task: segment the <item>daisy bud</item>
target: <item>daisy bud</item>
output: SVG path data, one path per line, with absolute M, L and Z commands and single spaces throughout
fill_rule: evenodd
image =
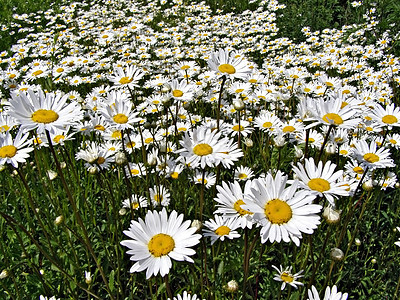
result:
M 164 83 L 162 87 L 161 88 L 161 92 L 163 93 L 167 93 L 171 90 L 171 86 L 167 83 Z
M 42 269 L 40 269 L 39 272 L 41 275 L 44 275 L 45 271 Z
M 120 151 L 115 154 L 115 161 L 117 165 L 121 166 L 126 164 L 127 162 L 127 158 L 124 152 L 123 152 Z
M 5 170 L 6 166 L 3 164 L 4 165 L 0 165 L 0 172 L 4 170 Z
M 246 137 L 244 140 L 245 145 L 250 148 L 251 147 L 253 147 L 253 141 L 249 138 Z
M 61 169 L 65 169 L 66 167 L 66 162 L 60 162 L 60 167 Z
M 198 232 L 202 229 L 202 225 L 203 226 L 201 221 L 197 220 L 193 220 L 191 224 L 191 227 L 193 227 L 197 229 L 196 232 Z
M 155 166 L 157 163 L 157 159 L 154 155 L 150 155 L 148 159 L 148 164 L 151 166 Z
M 340 220 L 340 218 L 341 210 L 335 210 L 333 207 L 329 206 L 325 208 L 323 212 L 323 216 L 328 224 L 337 224 Z
M 360 246 L 361 244 L 361 242 L 359 238 L 355 238 L 355 242 L 356 246 Z
M 64 219 L 65 218 L 61 215 L 57 217 L 56 218 L 54 222 L 54 224 L 58 226 L 59 225 L 63 223 Z
M 325 152 L 330 155 L 336 153 L 336 145 L 332 143 L 327 143 L 325 148 Z
M 337 261 L 342 261 L 344 257 L 344 254 L 342 250 L 338 248 L 332 248 L 331 252 L 331 256 L 332 260 Z
M 400 183 L 397 182 L 395 185 L 395 188 L 399 188 L 400 187 Z M 1 165 L 0 167 L 1 169 Z M 0 169 L 0 171 L 1 171 L 1 170 Z
M 98 171 L 97 167 L 93 166 L 89 168 L 89 174 L 94 175 L 98 173 Z
M 9 276 L 9 272 L 7 270 L 3 270 L 0 274 L 0 279 L 4 279 L 8 277 Z
M 285 137 L 283 135 L 279 135 L 277 136 L 273 139 L 275 146 L 279 148 L 283 147 L 286 143 Z
M 87 285 L 88 283 L 88 285 L 92 283 L 92 281 L 91 272 L 89 272 L 85 271 L 85 281 Z
M 234 110 L 241 111 L 245 108 L 245 104 L 241 99 L 237 99 L 233 101 L 233 107 L 236 109 Z
M 239 286 L 236 280 L 233 280 L 229 281 L 225 287 L 225 288 L 228 292 L 233 293 L 237 291 L 239 287 Z
M 372 260 L 371 258 L 371 263 L 374 264 L 378 263 L 377 262 L 377 261 L 374 257 Z
M 47 173 L 48 178 L 52 181 L 53 180 L 56 178 L 58 174 L 56 174 L 58 173 L 52 170 L 48 170 Z
M 125 208 L 121 208 L 119 211 L 119 215 L 124 216 L 126 213 L 127 212 Z
M 296 158 L 298 158 L 298 159 L 302 157 L 303 156 L 303 152 L 301 148 L 298 148 L 297 146 L 293 146 L 295 147 L 295 153 L 294 153 Z
M 13 170 L 12 174 L 13 176 L 17 176 L 18 174 L 19 173 L 15 170 Z
M 374 181 L 370 179 L 366 181 L 365 181 L 362 186 L 365 191 L 371 191 L 373 189 L 374 185 Z

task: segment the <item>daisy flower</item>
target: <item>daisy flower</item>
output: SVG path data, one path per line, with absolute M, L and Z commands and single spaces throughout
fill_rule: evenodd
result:
M 209 221 L 205 221 L 204 226 L 208 228 L 203 230 L 205 237 L 211 237 L 211 246 L 218 240 L 224 241 L 225 238 L 232 239 L 240 237 L 240 234 L 235 230 L 239 227 L 240 221 L 236 218 L 228 218 L 222 217 L 218 215 L 215 215 L 215 220 L 211 219 Z
M 172 266 L 171 259 L 181 261 L 195 262 L 189 257 L 197 253 L 191 248 L 200 242 L 201 234 L 195 234 L 197 228 L 190 227 L 191 221 L 188 220 L 183 223 L 183 214 L 179 215 L 174 209 L 168 217 L 165 207 L 161 212 L 153 211 L 148 211 L 143 221 L 140 217 L 138 221 L 132 220 L 129 229 L 122 232 L 132 239 L 121 241 L 121 245 L 129 248 L 126 254 L 131 255 L 130 260 L 137 262 L 130 268 L 130 272 L 140 272 L 146 270 L 146 278 L 148 279 L 153 275 L 159 274 L 163 277 L 168 274 Z
M 213 199 L 219 203 L 215 212 L 217 214 L 221 214 L 227 218 L 238 218 L 240 227 L 243 228 L 247 227 L 250 228 L 252 227 L 252 217 L 253 213 L 242 208 L 245 203 L 243 199 L 245 198 L 245 194 L 251 193 L 250 192 L 251 181 L 247 181 L 243 193 L 242 189 L 237 181 L 232 182 L 234 183 L 228 183 L 222 182 L 222 186 L 217 186 L 218 195 Z
M 355 148 L 354 151 L 354 155 L 359 162 L 372 169 L 377 168 L 383 168 L 394 167 L 395 165 L 393 161 L 390 157 L 390 149 L 382 147 L 378 148 L 377 144 L 373 141 L 369 144 L 364 140 L 359 140 L 354 143 Z
M 348 294 L 346 293 L 341 294 L 343 293 L 337 291 L 337 288 L 335 284 L 331 289 L 329 286 L 326 288 L 323 300 L 345 300 L 348 298 Z M 315 286 L 312 286 L 308 291 L 308 296 L 307 300 L 319 300 L 321 299 Z
M 211 188 L 216 182 L 216 176 L 214 173 L 206 172 L 205 171 L 204 178 L 204 184 L 207 189 Z M 201 171 L 197 170 L 196 169 L 196 173 L 194 177 L 193 178 L 193 182 L 196 184 L 202 184 L 203 180 L 203 175 Z
M 395 242 L 395 246 L 396 245 L 400 247 L 400 238 L 399 241 Z M 396 228 L 400 233 L 400 227 L 396 227 Z
M 299 278 L 304 276 L 303 275 L 299 275 L 304 271 L 302 270 L 297 273 L 293 274 L 291 273 L 292 267 L 290 267 L 283 269 L 282 265 L 280 265 L 280 269 L 273 265 L 272 267 L 278 272 L 273 279 L 277 281 L 281 281 L 282 282 L 281 289 L 282 290 L 286 287 L 286 283 L 287 284 L 297 289 L 299 285 L 301 286 L 304 284 L 296 280 Z
M 252 172 L 251 168 L 244 166 L 238 166 L 235 171 L 234 176 L 235 180 L 242 181 L 247 181 L 247 180 L 252 178 L 254 175 L 253 170 Z
M 184 291 L 182 295 L 182 297 L 179 293 L 175 298 L 174 296 L 172 300 L 199 300 L 201 299 L 196 297 L 198 296 L 195 294 L 191 295 L 186 291 Z M 168 300 L 171 300 L 171 298 L 168 298 Z
M 320 223 L 320 218 L 317 214 L 321 211 L 322 206 L 311 203 L 315 196 L 304 191 L 297 191 L 299 186 L 298 181 L 294 181 L 291 186 L 286 187 L 287 180 L 287 176 L 278 170 L 275 178 L 269 173 L 263 178 L 257 179 L 253 181 L 254 183 L 250 193 L 244 200 L 246 204 L 241 206 L 242 209 L 247 210 L 254 213 L 253 220 L 259 223 L 262 227 L 260 233 L 262 244 L 269 240 L 271 243 L 283 241 L 288 243 L 291 239 L 298 247 L 303 233 L 312 234 Z
M 372 119 L 376 121 L 382 126 L 387 126 L 388 129 L 392 129 L 393 126 L 398 127 L 400 126 L 400 108 L 395 106 L 394 102 L 393 104 L 388 105 L 384 108 L 380 105 L 376 105 L 373 110 L 371 115 Z
M 28 152 L 29 153 L 35 149 L 31 147 L 25 147 L 30 144 L 28 140 L 29 132 L 22 136 L 22 130 L 20 130 L 14 140 L 11 135 L 8 131 L 4 134 L 0 134 L 0 165 L 4 165 L 6 163 L 11 164 L 13 167 L 18 168 L 18 163 L 24 163 L 29 156 Z
M 173 80 L 170 85 L 171 89 L 170 94 L 171 92 L 171 97 L 172 97 L 177 100 L 185 101 L 189 101 L 192 100 L 194 87 L 193 85 L 187 83 L 185 79 L 184 79 L 179 82 L 178 80 Z
M 324 195 L 331 205 L 335 207 L 335 199 L 338 196 L 348 196 L 349 194 L 347 182 L 343 181 L 343 171 L 341 170 L 335 172 L 336 165 L 329 161 L 326 162 L 324 166 L 320 160 L 317 166 L 316 166 L 313 158 L 309 158 L 304 160 L 304 166 L 298 162 L 297 167 L 293 165 L 293 170 L 300 181 L 300 187 L 306 190 L 313 195 L 323 197 Z
M 132 194 L 130 198 L 123 200 L 122 205 L 123 208 L 127 208 L 129 209 L 136 210 L 140 208 L 146 207 L 148 206 L 148 202 L 146 198 L 142 196 L 139 196 L 135 194 Z
M 248 66 L 248 61 L 239 56 L 238 58 L 235 51 L 228 52 L 230 51 L 227 49 L 220 49 L 219 51 L 211 53 L 210 57 L 208 61 L 208 65 L 211 70 L 215 72 L 219 75 L 223 75 L 227 76 L 232 79 L 239 78 L 244 79 L 251 73 L 251 69 Z
M 33 90 L 29 90 L 26 92 L 20 92 L 18 95 L 14 93 L 11 94 L 12 100 L 10 100 L 8 108 L 8 114 L 16 119 L 21 125 L 21 129 L 30 131 L 36 129 L 38 134 L 46 131 L 46 130 L 52 133 L 58 130 L 64 130 L 67 126 L 74 125 L 75 123 L 83 118 L 83 114 L 78 103 L 75 102 L 67 103 L 69 97 L 63 96 L 62 98 L 61 94 L 48 93 L 46 94 L 40 89 L 36 94 Z
M 146 74 L 143 71 L 135 66 L 127 66 L 125 69 L 121 67 L 115 67 L 113 75 L 109 76 L 108 79 L 115 84 L 115 88 L 122 88 L 126 87 L 133 88 L 137 86 L 137 82 Z
M 170 202 L 170 194 L 168 190 L 168 189 L 161 185 L 159 186 L 153 186 L 155 187 L 149 189 L 151 202 L 152 202 L 153 206 L 160 206 L 158 205 L 164 206 L 168 206 Z
M 211 129 L 204 127 L 199 127 L 190 132 L 186 132 L 185 135 L 180 143 L 183 148 L 176 151 L 178 153 L 183 157 L 187 159 L 185 162 L 193 167 L 199 166 L 204 169 L 206 165 L 212 167 L 223 163 L 224 166 L 229 168 L 236 160 L 244 154 L 237 148 L 237 144 L 232 142 L 230 139 L 221 137 L 222 132 L 212 131 Z

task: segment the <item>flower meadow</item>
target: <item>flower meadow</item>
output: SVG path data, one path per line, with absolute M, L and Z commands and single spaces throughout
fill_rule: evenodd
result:
M 21 36 L 11 48 L 0 53 L 1 110 L 0 121 L 0 233 L 0 282 L 2 299 L 333 299 L 396 299 L 400 293 L 400 236 L 398 167 L 400 141 L 399 74 L 400 62 L 391 49 L 396 38 L 389 31 L 379 32 L 374 7 L 355 1 L 352 8 L 363 15 L 362 23 L 314 32 L 303 27 L 304 43 L 279 36 L 275 16 L 286 8 L 274 0 L 250 1 L 253 8 L 239 13 L 227 13 L 200 3 L 95 0 L 70 3 L 32 14 L 14 15 L 12 24 L 2 26 L 3 33 Z

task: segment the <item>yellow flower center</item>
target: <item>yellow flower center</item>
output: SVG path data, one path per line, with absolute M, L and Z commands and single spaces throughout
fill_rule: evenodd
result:
M 121 139 L 122 137 L 121 131 L 117 130 L 113 132 L 111 136 L 113 137 L 111 138 L 117 139 Z
M 243 200 L 241 199 L 237 200 L 234 204 L 234 208 L 238 213 L 238 214 L 242 216 L 247 214 L 252 215 L 253 213 L 248 211 L 241 208 L 241 205 L 245 204 Z
M 172 93 L 174 97 L 182 97 L 183 96 L 183 92 L 180 90 L 173 90 Z
M 219 227 L 215 230 L 215 233 L 220 236 L 227 235 L 230 233 L 230 228 L 226 226 L 221 226 Z
M 287 272 L 283 272 L 280 276 L 280 277 L 282 280 L 283 281 L 288 283 L 293 282 L 294 278 L 291 274 Z
M 59 143 L 60 143 L 60 141 L 65 139 L 65 136 L 63 135 L 56 135 L 53 139 L 54 142 Z
M 390 139 L 389 142 L 393 144 L 397 144 L 397 141 L 393 139 Z
M 201 156 L 205 156 L 210 154 L 213 153 L 213 149 L 210 145 L 203 143 L 196 145 L 193 149 L 193 153 L 196 155 Z
M 15 146 L 11 145 L 7 145 L 0 148 L 0 157 L 3 158 L 11 158 L 15 156 L 17 151 L 17 148 Z
M 126 144 L 126 148 L 134 148 L 136 144 L 135 142 L 129 142 Z
M 286 202 L 279 199 L 273 199 L 269 201 L 268 201 L 265 206 L 264 208 L 264 212 L 267 218 L 272 224 L 276 224 L 280 225 L 288 222 L 292 217 L 292 210 L 291 208 Z
M 232 130 L 237 131 L 243 131 L 244 130 L 244 126 L 243 126 L 236 125 L 232 127 Z
M 343 119 L 337 114 L 333 113 L 329 113 L 325 115 L 324 115 L 322 119 L 326 122 L 330 124 L 331 124 L 332 120 L 334 125 L 339 125 L 343 124 Z
M 157 203 L 161 203 L 162 199 L 163 201 L 163 196 L 158 194 L 156 194 L 154 195 L 154 199 Z
M 382 118 L 382 122 L 386 123 L 387 124 L 392 124 L 397 122 L 398 120 L 395 116 L 391 115 L 387 115 L 383 117 Z
M 364 160 L 365 160 L 370 163 L 374 163 L 379 161 L 380 160 L 379 156 L 375 155 L 377 154 L 372 153 L 368 153 L 363 156 Z
M 150 240 L 148 244 L 148 249 L 151 254 L 155 257 L 159 257 L 167 255 L 175 248 L 175 244 L 174 240 L 171 236 L 166 234 L 160 233 L 161 234 L 154 235 Z
M 118 123 L 119 124 L 124 124 L 128 122 L 128 117 L 124 114 L 119 113 L 117 114 L 113 117 L 114 122 Z
M 348 151 L 344 149 L 342 149 L 341 151 L 340 149 L 340 154 L 345 155 L 349 154 L 348 153 Z
M 99 158 L 98 156 L 97 162 L 100 166 L 102 164 L 105 162 L 105 158 L 100 156 Z
M 137 202 L 132 202 L 131 205 L 132 210 L 133 209 L 137 209 L 139 207 L 139 203 Z
M 130 170 L 132 175 L 138 175 L 139 174 L 139 170 L 137 169 L 132 169 Z
M 154 139 L 150 137 L 145 139 L 145 143 L 148 144 L 152 142 L 153 142 Z
M 128 84 L 132 82 L 133 80 L 133 78 L 127 77 L 122 77 L 119 81 L 120 84 Z
M 96 126 L 95 124 L 94 129 L 102 131 L 106 130 L 105 129 L 105 127 L 100 124 L 97 125 Z
M 272 125 L 272 123 L 270 122 L 265 122 L 264 124 L 263 122 L 263 127 L 266 128 L 270 128 Z
M 0 132 L 5 131 L 7 131 L 11 128 L 7 125 L 2 125 L 4 126 L 0 126 Z
M 34 76 L 36 76 L 40 75 L 44 72 L 42 70 L 38 70 L 34 72 L 31 74 Z
M 353 171 L 358 174 L 363 174 L 364 171 L 363 168 L 362 168 L 358 166 L 357 166 L 353 168 Z
M 55 112 L 52 110 L 40 109 L 36 111 L 31 115 L 31 118 L 34 122 L 38 123 L 42 123 L 46 124 L 51 123 L 55 121 L 59 118 L 59 115 Z
M 173 179 L 177 179 L 179 175 L 179 173 L 178 172 L 174 172 L 170 175 Z
M 330 188 L 330 184 L 327 180 L 320 178 L 312 178 L 308 183 L 309 188 L 316 191 L 321 192 L 321 193 L 329 190 Z
M 58 68 L 57 67 L 56 72 L 60 73 L 64 71 L 64 69 L 60 67 L 61 68 Z
M 243 173 L 240 173 L 238 176 L 238 178 L 242 180 L 247 178 L 248 177 L 247 174 Z
M 236 69 L 230 64 L 223 64 L 218 67 L 218 70 L 223 73 L 232 74 L 236 73 Z
M 295 131 L 295 127 L 291 126 L 285 126 L 282 131 L 285 133 L 290 132 L 294 132 Z

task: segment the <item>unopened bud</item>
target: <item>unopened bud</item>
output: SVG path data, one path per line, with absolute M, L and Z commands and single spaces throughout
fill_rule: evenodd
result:
M 196 232 L 199 232 L 201 230 L 202 226 L 202 225 L 201 221 L 197 220 L 193 220 L 191 224 L 191 227 L 193 227 L 197 229 Z
M 233 101 L 233 107 L 236 109 L 234 110 L 241 111 L 245 108 L 245 104 L 241 99 L 237 99 Z
M 335 210 L 333 207 L 329 206 L 325 208 L 322 215 L 323 215 L 328 224 L 337 224 L 340 220 L 340 216 L 341 210 Z
M 3 164 L 1 165 L 0 166 L 0 172 L 4 170 L 5 170 L 6 166 Z
M 63 223 L 64 222 L 64 218 L 61 214 L 60 216 L 56 217 L 56 220 L 55 218 L 54 224 L 58 226 L 59 225 Z
M 166 93 L 170 91 L 171 90 L 171 86 L 167 83 L 164 83 L 162 87 L 161 86 L 161 91 L 162 93 Z
M 374 188 L 374 184 L 375 185 L 373 180 L 372 179 L 368 179 L 370 180 L 365 181 L 362 186 L 365 191 L 370 191 Z
M 294 155 L 295 153 L 295 157 L 299 159 L 300 158 L 302 157 L 304 153 L 303 153 L 302 149 L 297 147 L 298 146 L 294 146 L 295 150 Z
M 355 242 L 356 246 L 360 246 L 361 244 L 361 242 L 359 238 L 355 238 Z
M 279 135 L 277 136 L 273 139 L 275 146 L 279 148 L 283 147 L 286 143 L 286 140 L 284 136 L 283 135 Z
M 155 166 L 157 163 L 157 159 L 154 155 L 150 155 L 148 159 L 148 164 L 151 166 Z
M 344 257 L 344 254 L 342 250 L 338 248 L 332 248 L 331 252 L 331 256 L 332 260 L 337 261 L 342 261 Z
M 252 140 L 251 139 L 246 137 L 244 140 L 245 145 L 250 148 L 251 147 L 253 147 L 253 143 L 254 144 Z
M 92 281 L 91 272 L 89 272 L 85 271 L 85 281 L 87 285 L 88 283 L 88 285 L 92 283 Z
M 0 279 L 4 279 L 8 277 L 9 276 L 9 272 L 7 270 L 3 270 L 0 274 Z
M 127 212 L 125 208 L 121 208 L 119 211 L 119 215 L 124 216 Z
M 325 153 L 329 154 L 330 155 L 336 153 L 336 145 L 332 143 L 327 143 L 325 149 Z
M 238 291 L 239 287 L 239 286 L 236 280 L 232 280 L 230 281 L 229 281 L 225 287 L 225 288 L 228 292 L 233 293 L 237 291 Z
M 127 158 L 125 153 L 120 151 L 115 154 L 115 161 L 117 165 L 121 166 L 126 164 L 127 162 Z
M 94 175 L 98 173 L 98 168 L 95 166 L 93 166 L 89 168 L 89 174 Z
M 52 170 L 48 170 L 47 173 L 48 178 L 52 181 L 53 180 L 56 178 L 58 174 L 56 174 L 58 173 Z
M 371 263 L 374 264 L 378 263 L 377 262 L 377 261 L 374 257 L 372 260 L 371 258 Z
M 66 167 L 66 162 L 60 162 L 60 167 L 61 169 L 65 169 Z

